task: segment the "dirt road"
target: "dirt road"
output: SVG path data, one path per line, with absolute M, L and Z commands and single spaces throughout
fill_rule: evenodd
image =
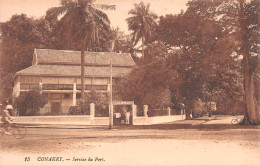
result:
M 255 127 L 231 125 L 206 125 L 199 120 L 185 123 L 166 124 L 146 126 L 119 126 L 112 130 L 108 130 L 107 127 L 81 126 L 82 127 L 68 126 L 35 126 L 28 129 L 28 133 L 24 139 L 15 139 L 14 137 L 5 135 L 0 141 L 1 145 L 0 166 L 11 165 L 260 165 L 260 149 L 259 142 L 260 130 L 259 126 Z
M 26 137 L 20 140 L 10 136 L 4 136 L 1 140 L 0 166 L 11 165 L 260 165 L 260 150 L 259 141 L 260 131 L 259 127 L 239 128 L 230 126 L 225 129 L 221 127 L 213 129 L 203 128 L 194 126 L 188 127 L 179 127 L 168 125 L 157 125 L 153 126 L 125 127 L 119 127 L 113 130 L 109 130 L 105 127 L 73 128 L 30 128 Z M 60 161 L 48 161 L 50 160 L 62 160 Z

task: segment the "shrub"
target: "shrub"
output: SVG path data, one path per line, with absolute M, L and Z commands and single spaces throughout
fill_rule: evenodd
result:
M 35 116 L 42 107 L 47 103 L 47 99 L 46 96 L 45 96 L 38 91 L 40 90 L 29 90 L 31 91 L 23 92 L 16 98 L 15 97 L 14 104 L 14 108 L 15 108 L 19 111 L 19 115 L 26 116 Z
M 85 99 L 83 103 L 82 100 L 78 100 L 77 105 L 78 106 L 74 106 L 70 107 L 69 114 L 72 115 L 89 115 L 90 113 L 90 104 L 93 103 L 95 104 L 95 116 L 107 116 L 109 115 L 108 106 L 108 95 L 105 93 L 98 93 L 94 90 L 93 90 L 90 92 L 85 94 Z M 83 109 L 81 109 L 81 108 L 83 104 Z

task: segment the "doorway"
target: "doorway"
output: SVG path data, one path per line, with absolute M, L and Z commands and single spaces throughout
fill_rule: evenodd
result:
M 134 101 L 113 101 L 114 111 L 113 121 L 113 125 L 132 125 L 133 123 L 133 110 L 132 106 L 134 105 Z
M 60 115 L 61 113 L 61 103 L 59 102 L 52 102 L 51 105 L 51 114 L 54 115 Z

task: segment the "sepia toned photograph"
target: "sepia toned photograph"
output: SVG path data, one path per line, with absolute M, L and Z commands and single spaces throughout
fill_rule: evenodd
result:
M 0 166 L 144 166 L 260 166 L 260 47 L 259 22 L 260 0 L 0 0 Z

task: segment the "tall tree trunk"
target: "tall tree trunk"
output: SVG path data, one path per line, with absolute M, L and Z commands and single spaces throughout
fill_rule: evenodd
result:
M 260 117 L 260 57 L 258 54 L 257 59 L 257 65 L 255 71 L 253 79 L 254 77 L 255 96 L 255 106 L 256 114 L 258 122 L 257 122 L 259 125 L 260 121 L 259 123 L 260 119 L 259 121 Z
M 260 74 L 260 57 L 258 54 L 256 61 L 257 61 L 256 63 L 256 67 L 254 71 L 252 73 L 253 83 L 254 93 L 253 91 L 254 102 L 255 117 L 255 121 L 253 121 L 253 124 L 258 124 L 259 126 L 260 122 L 260 76 L 259 78 Z
M 244 78 L 244 90 L 245 92 L 244 97 L 246 106 L 245 107 L 245 119 L 244 119 L 246 124 L 256 124 L 260 122 L 260 120 L 256 113 L 258 110 L 255 109 L 254 88 L 253 74 L 252 67 L 250 61 L 250 45 L 248 37 L 248 31 L 247 26 L 245 20 L 245 7 L 244 9 L 245 0 L 239 0 L 240 6 L 240 25 L 242 36 L 242 43 L 243 41 L 242 48 L 241 46 L 243 56 Z
M 257 121 L 254 98 L 254 86 L 253 75 L 250 68 L 249 60 L 249 56 L 244 56 L 244 82 L 245 94 L 246 112 L 247 113 L 246 122 L 250 124 L 255 124 Z

